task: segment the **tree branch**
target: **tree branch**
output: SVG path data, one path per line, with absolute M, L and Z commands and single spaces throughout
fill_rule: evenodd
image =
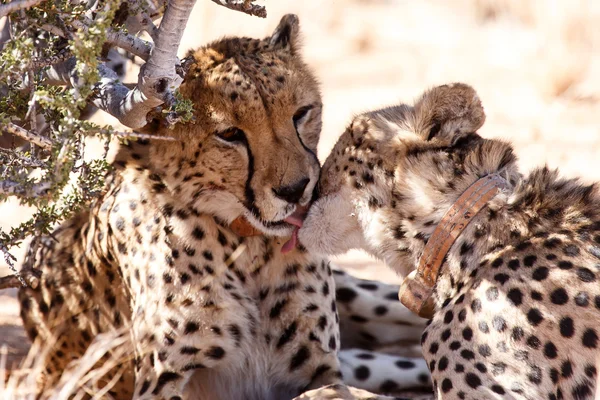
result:
M 8 123 L 1 127 L 0 129 L 7 133 L 12 134 L 32 143 L 42 148 L 47 150 L 51 149 L 53 143 L 49 138 L 41 136 L 37 134 L 22 128 L 12 123 Z
M 173 141 L 178 141 L 174 138 L 169 136 L 154 135 L 150 134 L 146 134 L 134 132 L 112 132 L 111 135 L 118 138 L 127 139 L 135 139 L 150 140 Z
M 146 97 L 159 99 L 168 104 L 174 100 L 172 90 L 178 88 L 184 78 L 177 73 L 176 67 L 179 63 L 177 53 L 184 30 L 196 0 L 170 0 L 159 28 L 154 50 L 147 62 L 142 68 L 138 81 L 138 88 Z
M 110 28 L 105 31 L 106 37 L 106 42 L 114 45 L 141 58 L 145 61 L 148 61 L 153 48 L 153 44 L 128 33 L 116 31 Z M 71 24 L 74 28 L 83 30 L 87 32 L 89 28 L 87 23 L 77 20 L 73 20 Z
M 142 27 L 152 38 L 155 41 L 158 34 L 158 29 L 154 23 L 154 22 L 150 16 L 145 12 L 141 12 L 139 16 Z
M 42 2 L 44 0 L 14 0 L 9 3 L 0 5 L 0 18 L 1 18 L 9 14 L 19 10 L 29 8 L 34 6 Z
M 53 65 L 63 62 L 72 57 L 72 53 L 69 50 L 65 49 L 56 54 L 45 58 L 33 58 L 30 62 L 27 68 L 29 70 L 34 70 L 36 71 L 42 68 Z
M 179 63 L 177 53 L 182 35 L 196 0 L 170 0 L 159 28 L 155 45 L 146 63 L 141 68 L 136 87 L 131 90 L 119 82 L 117 74 L 103 64 L 99 65 L 98 72 L 101 78 L 95 88 L 96 92 L 91 99 L 92 104 L 114 116 L 124 125 L 133 129 L 137 129 L 146 125 L 148 112 L 164 103 L 171 105 L 174 101 L 173 91 L 179 87 L 184 78 L 177 73 L 176 68 Z M 47 78 L 47 84 L 69 84 L 76 88 L 81 86 L 75 70 L 76 61 L 74 58 L 52 67 L 46 72 Z
M 44 168 L 45 166 L 44 162 L 23 155 L 14 150 L 2 148 L 0 146 L 0 163 L 5 164 L 10 163 L 29 168 Z
M 21 197 L 25 196 L 28 197 L 34 197 L 38 198 L 47 196 L 48 192 L 52 185 L 48 182 L 42 182 L 34 184 L 29 187 L 25 186 L 22 182 L 18 182 L 7 180 L 3 180 L 5 181 L 0 181 L 0 195 L 10 196 L 11 195 Z
M 255 0 L 211 0 L 215 3 L 232 10 L 243 12 L 247 14 L 257 16 L 262 18 L 266 18 L 267 12 L 265 7 L 253 4 Z
M 10 288 L 18 288 L 27 286 L 31 287 L 35 289 L 38 285 L 42 274 L 40 270 L 34 269 L 24 269 L 19 272 L 19 275 L 11 275 L 0 277 L 0 290 Z

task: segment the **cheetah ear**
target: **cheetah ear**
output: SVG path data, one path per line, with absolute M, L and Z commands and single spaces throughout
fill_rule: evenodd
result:
M 475 133 L 483 124 L 485 120 L 484 109 L 476 92 L 471 86 L 461 83 L 455 83 L 448 85 L 442 85 L 426 91 L 414 105 L 411 124 L 414 131 L 427 141 L 436 139 L 451 145 L 467 134 Z
M 287 14 L 282 17 L 278 26 L 275 30 L 270 39 L 270 45 L 275 49 L 279 49 L 288 51 L 292 54 L 295 54 L 298 48 L 299 34 L 300 30 L 299 25 L 299 18 L 294 14 Z

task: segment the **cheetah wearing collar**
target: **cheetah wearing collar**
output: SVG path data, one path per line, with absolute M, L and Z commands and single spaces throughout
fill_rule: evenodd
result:
M 518 172 L 512 147 L 506 142 L 481 138 L 476 131 L 483 125 L 485 117 L 479 98 L 472 88 L 462 83 L 437 87 L 424 93 L 414 106 L 400 105 L 366 113 L 355 118 L 341 137 L 323 166 L 319 185 L 321 196 L 313 205 L 299 233 L 299 240 L 309 251 L 322 254 L 339 254 L 351 248 L 361 248 L 380 258 L 404 276 L 416 265 L 432 233 L 446 212 L 463 192 L 482 177 L 499 174 L 507 183 L 468 224 L 446 254 L 434 290 L 434 314 L 422 336 L 423 353 L 431 372 L 436 396 L 443 399 L 592 399 L 596 391 L 600 358 L 600 194 L 597 184 L 585 185 L 574 179 L 560 178 L 557 172 L 543 167 L 523 176 Z
M 334 276 L 327 260 L 297 248 L 283 254 L 281 248 L 294 229 L 300 209 L 311 201 L 321 168 L 315 154 L 321 128 L 321 98 L 316 80 L 300 58 L 298 18 L 287 14 L 272 35 L 265 39 L 225 38 L 191 53 L 193 61 L 180 92 L 195 103 L 195 123 L 170 130 L 155 124 L 152 133 L 175 139 L 132 142 L 120 149 L 106 183 L 105 193 L 88 209 L 65 223 L 44 241 L 36 265 L 43 272 L 40 287 L 22 289 L 19 295 L 25 328 L 30 338 L 42 344 L 35 363 L 44 367 L 37 383 L 41 394 L 62 396 L 69 387 L 66 371 L 83 378 L 81 359 L 107 370 L 97 380 L 81 383 L 81 391 L 124 399 L 168 399 L 278 400 L 295 398 L 386 399 L 343 385 L 342 373 L 352 375 L 354 359 L 364 362 L 363 353 L 349 354 L 339 363 L 340 338 Z M 386 369 L 404 372 L 398 380 L 360 376 L 358 382 L 385 389 L 428 385 L 429 379 L 424 361 L 392 356 Z M 233 227 L 240 219 L 261 235 L 245 237 Z M 389 304 L 390 315 L 404 312 L 398 304 Z M 117 338 L 108 344 L 108 350 L 97 344 L 107 337 Z

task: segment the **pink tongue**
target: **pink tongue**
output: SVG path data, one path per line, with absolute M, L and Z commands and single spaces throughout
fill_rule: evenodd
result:
M 295 212 L 283 220 L 286 222 L 296 227 L 295 228 L 290 239 L 282 246 L 281 252 L 285 254 L 293 250 L 297 246 L 298 242 L 298 231 L 303 225 L 303 220 L 309 208 L 305 206 L 297 206 Z
M 296 227 L 293 232 L 291 238 L 282 246 L 281 251 L 284 255 L 285 254 L 291 251 L 297 246 L 298 238 L 298 227 Z

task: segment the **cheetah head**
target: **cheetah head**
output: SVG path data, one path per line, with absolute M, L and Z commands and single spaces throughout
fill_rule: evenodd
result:
M 166 184 L 178 198 L 190 200 L 195 210 L 212 214 L 229 223 L 242 215 L 257 229 L 264 233 L 279 236 L 290 235 L 293 229 L 293 212 L 309 203 L 318 180 L 320 165 L 315 154 L 320 134 L 322 102 L 317 81 L 301 58 L 299 40 L 299 21 L 295 15 L 285 15 L 271 36 L 261 40 L 246 38 L 224 38 L 188 54 L 193 61 L 179 92 L 194 103 L 194 123 L 178 126 L 173 131 L 160 126 L 155 133 L 173 136 L 179 141 L 172 143 L 166 143 L 156 148 L 153 162 L 161 166 L 168 178 Z
M 311 252 L 331 255 L 340 254 L 354 248 L 362 249 L 384 260 L 401 275 L 406 275 L 411 265 L 415 265 L 417 255 L 421 253 L 427 238 L 453 201 L 477 178 L 513 165 L 515 158 L 509 145 L 500 141 L 483 139 L 475 132 L 484 124 L 485 114 L 477 93 L 468 85 L 458 83 L 436 87 L 425 92 L 412 107 L 404 104 L 362 114 L 356 117 L 339 139 L 323 166 L 319 185 L 320 197 L 311 207 L 299 233 L 299 241 Z

